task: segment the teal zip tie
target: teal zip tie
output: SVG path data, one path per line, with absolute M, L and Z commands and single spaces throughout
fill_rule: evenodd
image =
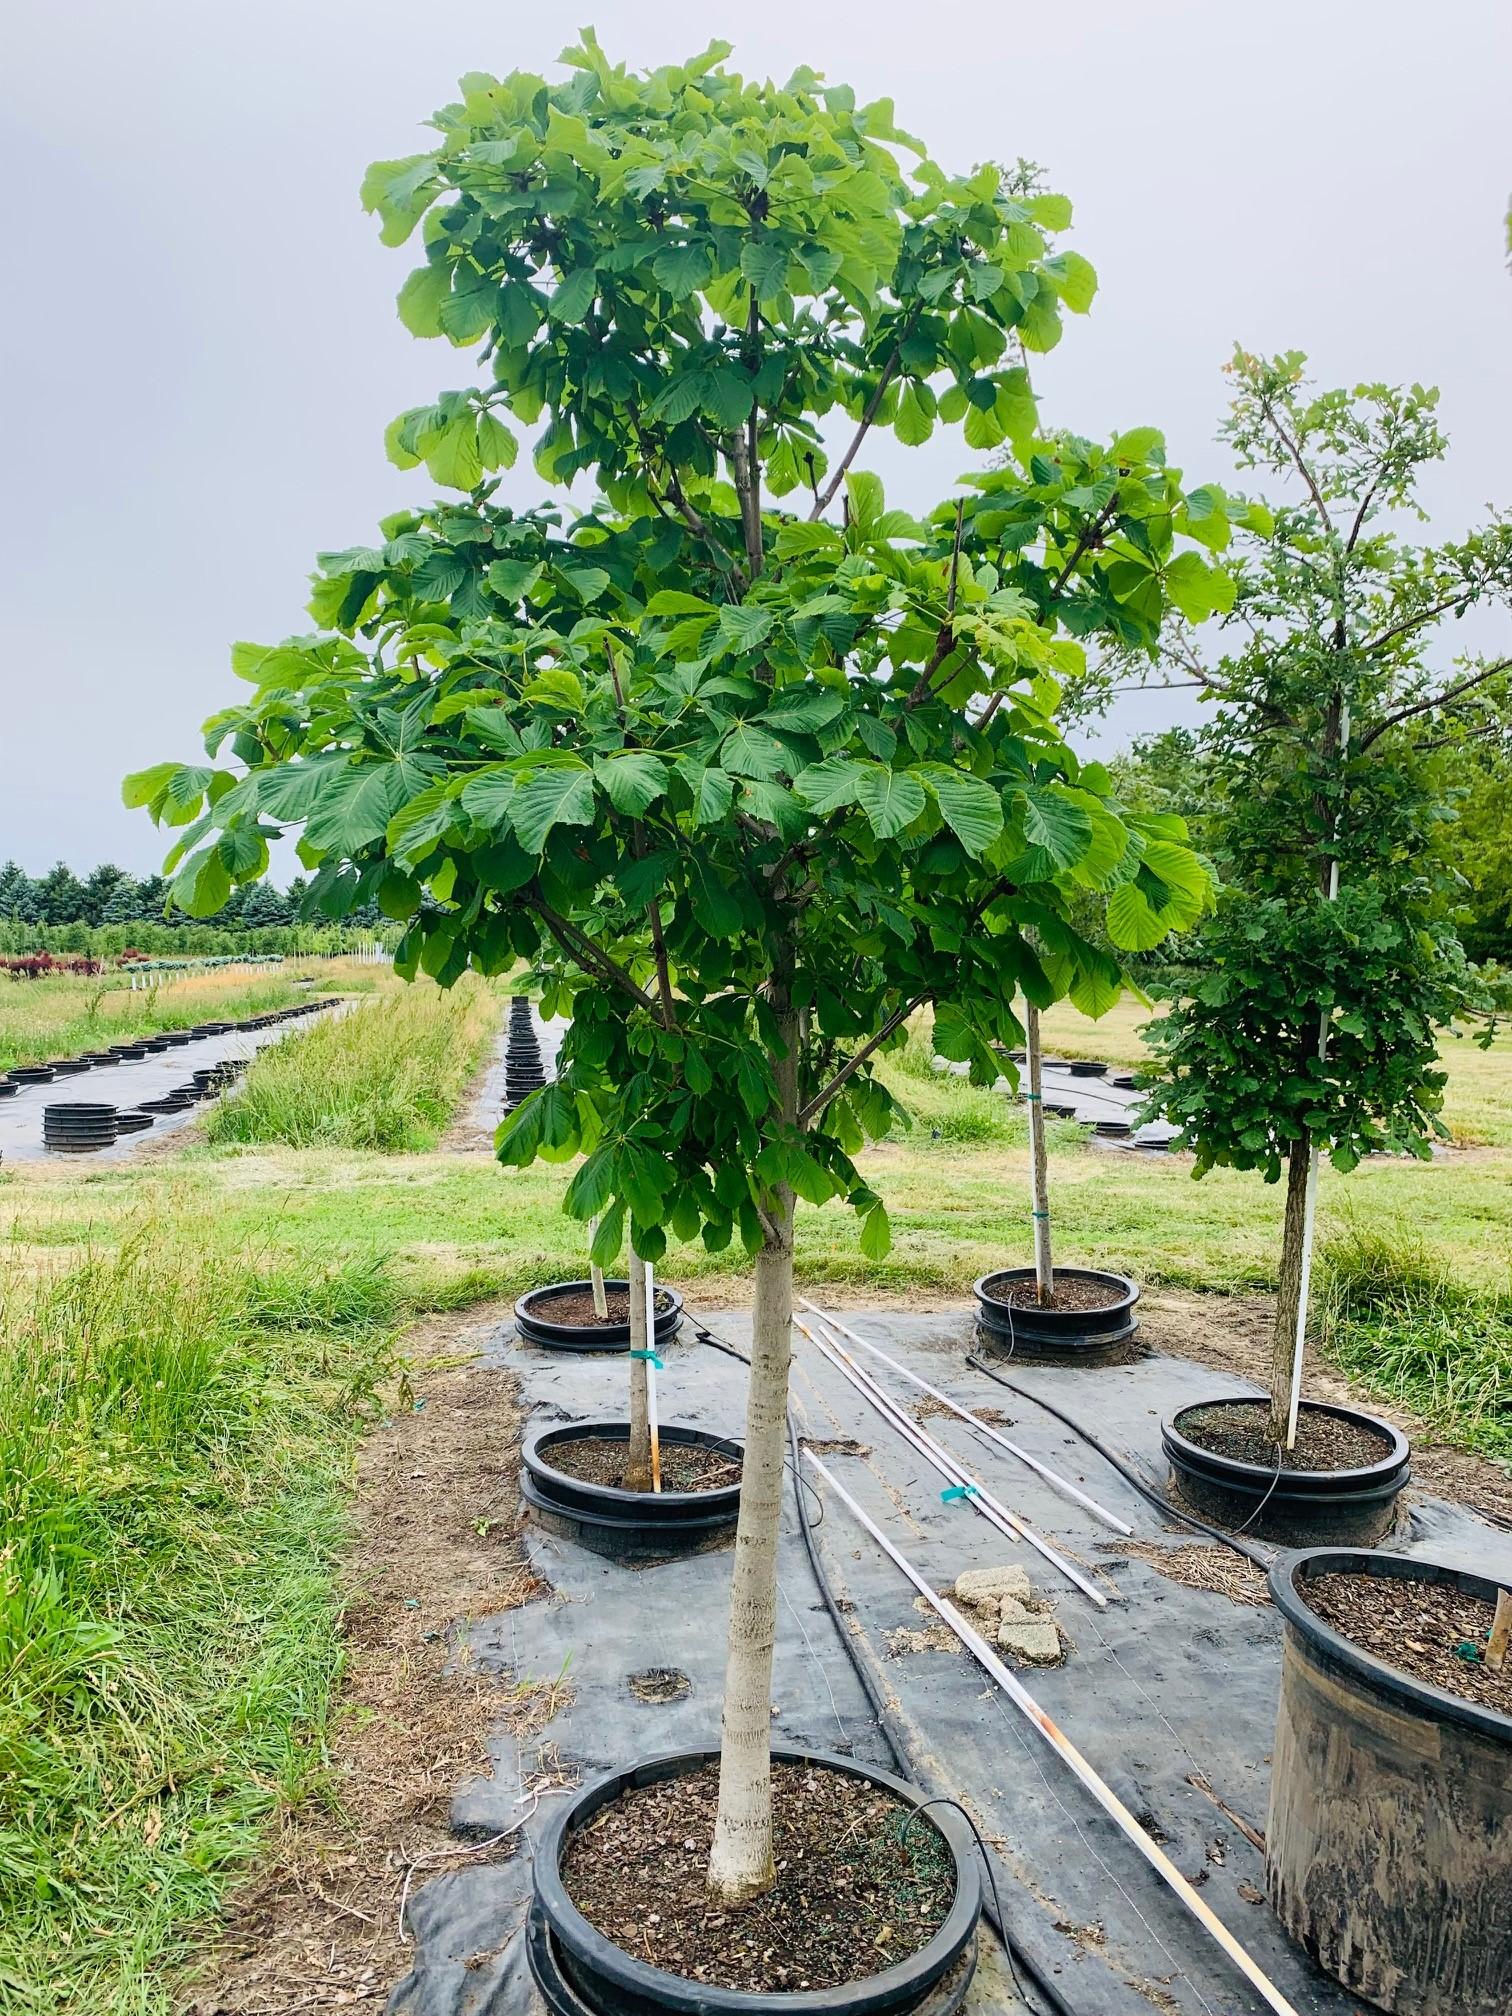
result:
M 1049 1211 L 1032 1210 L 1031 1217 L 1035 1219 L 1049 1220 L 1050 1215 Z
M 1042 1103 L 1042 1094 L 1031 1092 L 1026 1092 L 1021 1095 L 1026 1103 Z
M 628 1356 L 632 1359 L 647 1361 L 658 1370 L 665 1369 L 663 1360 L 652 1350 L 641 1350 L 633 1349 L 628 1352 Z
M 968 1498 L 978 1497 L 980 1488 L 974 1481 L 966 1484 L 948 1487 L 940 1492 L 941 1501 L 947 1503 Z

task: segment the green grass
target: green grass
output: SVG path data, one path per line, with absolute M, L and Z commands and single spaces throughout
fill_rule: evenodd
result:
M 253 1853 L 269 1812 L 319 1783 L 327 1705 L 340 1662 L 332 1577 L 363 1406 L 389 1366 L 397 1300 L 385 1273 L 366 1259 L 266 1267 L 194 1244 L 195 1220 L 141 1223 L 60 1275 L 13 1275 L 0 1319 L 0 1911 L 0 2011 L 146 2016 L 168 2007 L 162 1980 L 194 1921 L 215 1910 L 225 1874 Z
M 425 1150 L 437 1141 L 499 1022 L 499 999 L 484 983 L 465 981 L 448 993 L 428 985 L 391 989 L 342 1016 L 321 1021 L 261 1053 L 236 1092 L 218 1103 L 207 1120 L 207 1137 L 216 1144 L 282 1144 L 302 1148 L 331 1146 L 395 1152 Z
M 1431 1249 L 1409 1225 L 1354 1224 L 1325 1249 L 1321 1299 L 1325 1350 L 1342 1370 L 1428 1420 L 1445 1439 L 1512 1464 L 1512 1280 L 1467 1284 L 1444 1251 Z
M 393 982 L 386 969 L 351 960 L 296 962 L 252 980 L 244 974 L 212 972 L 169 980 L 160 986 L 132 991 L 118 972 L 92 977 L 65 976 L 33 981 L 0 980 L 0 1069 L 78 1054 L 154 1030 L 186 1028 L 205 1020 L 240 1018 L 282 1007 L 307 997 L 310 990 L 295 983 L 312 977 L 320 988 L 360 994 Z

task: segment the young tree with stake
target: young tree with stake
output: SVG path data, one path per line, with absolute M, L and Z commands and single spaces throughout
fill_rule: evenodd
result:
M 300 824 L 312 906 L 334 916 L 369 897 L 408 925 L 396 965 L 443 982 L 529 960 L 543 981 L 543 1011 L 571 1014 L 556 1079 L 509 1117 L 497 1141 L 504 1162 L 582 1157 L 565 1199 L 606 1265 L 624 1242 L 654 1265 L 671 1235 L 754 1256 L 754 1328 L 710 1892 L 736 1902 L 773 1880 L 769 1726 L 797 1199 L 850 1204 L 868 1256 L 887 1250 L 888 1214 L 852 1158 L 891 1118 L 874 1060 L 932 1002 L 937 1046 L 988 1084 L 1020 1031 L 1013 999 L 1116 999 L 1118 966 L 1068 921 L 1077 893 L 1104 891 L 1115 943 L 1147 943 L 1198 914 L 1207 884 L 1175 821 L 1124 816 L 1099 765 L 1080 765 L 1053 725 L 1059 677 L 1081 666 L 1077 636 L 1097 627 L 1137 644 L 1174 603 L 1200 615 L 1225 589 L 1194 543 L 1219 504 L 1186 498 L 1151 431 L 1102 447 L 1040 432 L 1025 362 L 1092 300 L 1092 269 L 1051 240 L 1070 220 L 1062 197 L 1005 187 L 996 168 L 951 178 L 875 104 L 802 71 L 782 87 L 746 83 L 721 68 L 725 47 L 643 77 L 610 65 L 586 32 L 562 83 L 472 75 L 437 117 L 434 151 L 371 169 L 364 189 L 391 244 L 420 231 L 425 256 L 399 297 L 409 327 L 478 351 L 486 379 L 398 419 L 390 452 L 459 496 L 387 521 L 380 542 L 322 556 L 311 636 L 233 656 L 253 692 L 209 724 L 210 766 L 163 765 L 128 783 L 128 798 L 183 826 L 174 890 L 192 911 L 262 871 L 271 834 Z M 911 443 L 962 420 L 969 448 L 1011 446 L 1015 461 L 925 523 L 892 509 L 858 459 L 874 428 Z M 534 464 L 553 483 L 591 472 L 598 488 L 570 517 L 502 508 L 490 477 L 517 453 L 510 421 L 541 425 Z M 844 428 L 832 460 L 821 422 Z M 241 772 L 213 766 L 227 742 Z
M 1160 1102 L 1197 1152 L 1197 1176 L 1216 1164 L 1258 1169 L 1286 1186 L 1272 1361 L 1272 1435 L 1288 1449 L 1296 1439 L 1320 1152 L 1345 1172 L 1375 1150 L 1430 1154 L 1445 1080 L 1437 1062 L 1437 1032 L 1483 1003 L 1455 934 L 1456 885 L 1435 836 L 1454 811 L 1443 784 L 1443 751 L 1507 735 L 1512 644 L 1451 659 L 1441 643 L 1446 627 L 1474 608 L 1512 603 L 1512 521 L 1500 515 L 1463 539 L 1416 546 L 1405 537 L 1424 473 L 1446 453 L 1433 391 L 1372 385 L 1314 395 L 1296 353 L 1269 360 L 1238 352 L 1231 367 L 1236 397 L 1223 432 L 1239 462 L 1287 485 L 1269 516 L 1251 518 L 1233 565 L 1238 597 L 1224 624 L 1234 649 L 1212 663 L 1181 633 L 1168 640 L 1165 665 L 1214 705 L 1215 719 L 1202 738 L 1213 825 L 1229 894 L 1198 935 L 1191 956 L 1206 974 L 1154 1031 L 1169 1077 Z

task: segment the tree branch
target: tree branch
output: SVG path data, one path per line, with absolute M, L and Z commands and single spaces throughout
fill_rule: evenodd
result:
M 1396 625 L 1360 646 L 1361 652 L 1374 652 L 1440 615 L 1453 612 L 1465 607 L 1479 595 L 1481 583 L 1467 586 L 1454 596 L 1426 607 L 1410 618 Z
M 528 904 L 540 917 L 560 946 L 586 970 L 616 986 L 650 1013 L 658 1014 L 657 1003 L 633 979 L 631 975 L 589 938 L 547 904 L 538 887 L 526 899 Z
M 850 445 L 822 490 L 816 490 L 815 501 L 810 513 L 810 522 L 820 519 L 840 487 L 872 423 L 901 360 L 901 349 L 912 329 L 920 311 L 915 308 L 884 367 L 878 386 L 866 407 Z
M 1512 657 L 1479 670 L 1455 685 L 1402 708 L 1382 719 L 1358 744 L 1358 752 L 1362 753 L 1390 728 L 1405 720 L 1446 706 L 1456 699 L 1512 668 Z
M 932 998 L 932 991 L 925 991 L 893 1012 L 873 1036 L 848 1058 L 845 1064 L 831 1079 L 828 1084 L 799 1110 L 796 1120 L 801 1128 L 818 1116 L 861 1066 L 916 1009 Z
M 1071 554 L 1051 588 L 1049 600 L 1055 602 L 1083 555 L 1097 543 L 1116 511 L 1120 499 L 1117 489 L 1097 516 L 1084 527 Z
M 957 595 L 958 569 L 963 533 L 964 499 L 957 502 L 955 526 L 947 594 L 946 619 L 939 632 L 932 656 L 905 701 L 905 710 L 913 708 L 928 696 L 934 674 L 955 648 L 953 621 Z
M 1285 448 L 1309 492 L 1326 530 L 1333 532 L 1332 521 L 1318 486 L 1302 455 L 1300 447 L 1277 416 L 1268 399 L 1260 395 L 1261 410 Z

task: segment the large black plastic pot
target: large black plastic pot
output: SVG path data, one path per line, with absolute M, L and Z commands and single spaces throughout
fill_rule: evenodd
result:
M 118 1116 L 117 1127 L 119 1134 L 127 1134 L 145 1131 L 154 1124 L 154 1117 L 151 1113 L 139 1110 L 122 1111 Z
M 52 1082 L 55 1074 L 52 1066 L 48 1065 L 12 1067 L 7 1076 L 12 1083 L 18 1086 L 25 1086 Z
M 540 1309 L 553 1296 L 575 1291 L 591 1293 L 591 1280 L 552 1283 L 526 1293 L 515 1303 L 516 1332 L 523 1341 L 547 1348 L 591 1352 L 628 1351 L 630 1340 L 630 1321 L 588 1325 L 554 1321 Z M 669 1343 L 678 1331 L 683 1301 L 675 1291 L 659 1286 L 655 1289 L 657 1305 L 654 1323 L 655 1343 Z M 628 1294 L 627 1280 L 605 1280 L 606 1292 Z
M 0 1079 L 0 1099 L 17 1096 L 22 1088 L 19 1084 L 6 1079 Z
M 49 1066 L 55 1075 L 60 1077 L 78 1075 L 86 1072 L 92 1068 L 92 1059 L 83 1056 L 76 1058 L 49 1060 Z
M 45 1149 L 58 1153 L 93 1153 L 113 1144 L 118 1135 L 118 1115 L 116 1105 L 97 1102 L 72 1102 L 46 1105 L 43 1115 L 43 1141 Z
M 1056 1279 L 1092 1280 L 1118 1292 L 1116 1300 L 1103 1309 L 1047 1308 L 1032 1304 L 1021 1306 L 1005 1299 L 1012 1285 L 1036 1279 L 1032 1266 L 1002 1270 L 979 1279 L 973 1288 L 978 1304 L 978 1341 L 990 1348 L 1022 1359 L 1090 1365 L 1120 1355 L 1139 1327 L 1133 1312 L 1141 1291 L 1132 1279 L 1110 1272 L 1081 1268 L 1055 1268 Z
M 1192 1414 L 1214 1405 L 1251 1407 L 1269 1413 L 1269 1398 L 1234 1394 L 1184 1408 L 1162 1427 L 1162 1442 L 1178 1492 L 1201 1513 L 1254 1535 L 1293 1545 L 1311 1545 L 1328 1541 L 1368 1545 L 1386 1534 L 1394 1523 L 1397 1497 L 1410 1478 L 1410 1446 L 1406 1437 L 1388 1423 L 1351 1407 L 1303 1401 L 1302 1412 L 1333 1416 L 1372 1430 L 1386 1442 L 1385 1453 L 1374 1463 L 1344 1470 L 1314 1471 L 1250 1463 L 1205 1449 L 1182 1432 L 1182 1423 Z
M 716 1749 L 657 1757 L 596 1779 L 555 1806 L 533 1859 L 535 1936 L 527 1938 L 527 1954 L 533 1977 L 550 2007 L 561 2016 L 669 2016 L 825 2016 L 947 2016 L 964 1998 L 974 1967 L 980 1888 L 972 1838 L 950 1807 L 932 1806 L 914 1824 L 934 1827 L 951 1851 L 955 1866 L 955 1898 L 944 1923 L 916 1954 L 876 1975 L 838 1987 L 791 1993 L 761 1993 L 721 1989 L 649 1964 L 598 1933 L 572 1902 L 558 1873 L 567 1844 L 600 1810 L 630 1790 L 695 1770 L 718 1757 Z M 834 1770 L 886 1789 L 907 1807 L 920 1807 L 925 1797 L 917 1788 L 882 1771 L 830 1753 L 773 1748 L 774 1761 Z M 553 1999 L 563 1986 L 575 2000 Z
M 660 1557 L 701 1548 L 733 1526 L 738 1515 L 740 1487 L 738 1482 L 712 1490 L 641 1492 L 592 1483 L 573 1476 L 552 1464 L 552 1450 L 560 1444 L 589 1439 L 628 1443 L 629 1427 L 624 1419 L 569 1423 L 538 1430 L 527 1439 L 523 1453 L 522 1496 L 533 1515 L 551 1530 L 612 1558 Z M 689 1427 L 663 1423 L 659 1431 L 661 1443 L 717 1450 L 738 1460 L 743 1449 L 739 1441 Z
M 1313 1549 L 1279 1558 L 1270 1572 L 1271 1595 L 1284 1621 L 1282 1678 L 1266 1835 L 1266 1881 L 1272 1904 L 1287 1930 L 1332 1978 L 1386 2010 L 1406 2016 L 1507 2016 L 1512 1990 L 1512 1718 L 1409 1677 L 1340 1635 L 1308 1608 L 1301 1593 L 1311 1577 L 1334 1573 L 1446 1583 L 1494 1603 L 1498 1585 L 1482 1576 L 1433 1562 L 1366 1551 Z

